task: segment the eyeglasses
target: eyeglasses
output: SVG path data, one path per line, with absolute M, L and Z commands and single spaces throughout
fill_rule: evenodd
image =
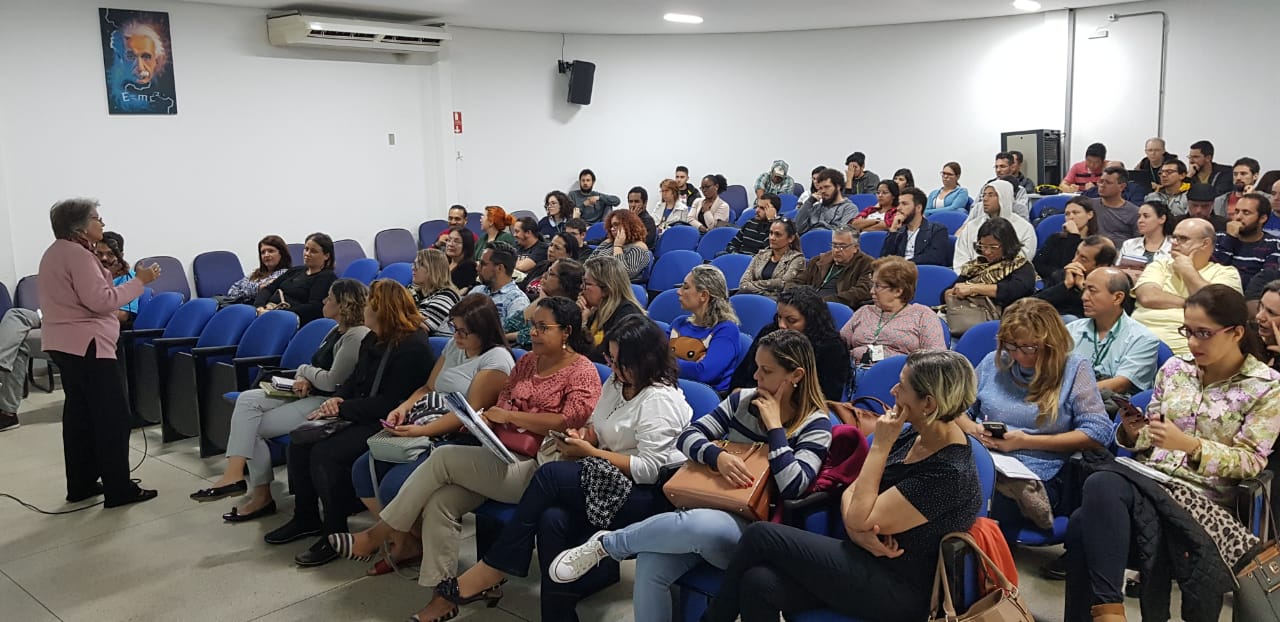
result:
M 1015 351 L 1019 351 L 1027 355 L 1033 355 L 1037 354 L 1041 346 L 1039 345 L 1019 345 L 1012 342 L 1001 340 L 1001 348 L 1007 352 L 1012 353 Z
M 529 326 L 531 332 L 543 333 L 553 328 L 560 329 L 564 326 L 557 324 L 533 323 Z
M 1183 324 L 1177 330 L 1178 334 L 1185 338 L 1190 338 L 1194 337 L 1198 340 L 1203 341 L 1210 339 L 1236 326 L 1232 325 L 1217 329 L 1192 328 Z
M 452 326 L 454 327 L 454 332 L 457 337 L 464 338 L 469 336 L 473 334 L 473 332 L 462 326 L 458 326 L 456 323 Z
M 833 243 L 831 246 L 832 250 L 837 251 L 843 251 L 851 248 L 857 245 L 854 243 L 841 244 Z
M 891 286 L 883 283 L 873 281 L 870 287 L 870 291 L 886 290 L 893 289 Z
M 769 222 L 772 224 L 775 223 L 781 223 L 785 224 L 792 223 L 792 219 L 785 217 L 778 217 Z
M 987 250 L 998 250 L 1003 246 L 999 243 L 991 244 L 984 244 L 975 242 L 973 246 L 975 251 L 981 253 Z

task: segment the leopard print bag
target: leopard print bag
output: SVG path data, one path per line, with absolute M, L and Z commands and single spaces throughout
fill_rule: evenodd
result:
M 1193 487 L 1175 480 L 1171 480 L 1163 485 L 1172 498 L 1192 515 L 1214 542 L 1227 568 L 1235 568 L 1237 563 L 1261 541 L 1228 509 L 1210 499 Z

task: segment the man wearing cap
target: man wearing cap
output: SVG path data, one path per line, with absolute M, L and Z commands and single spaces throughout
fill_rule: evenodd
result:
M 1212 259 L 1215 263 L 1234 267 L 1238 270 L 1242 284 L 1249 284 L 1254 277 L 1265 268 L 1275 267 L 1275 263 L 1280 256 L 1280 237 L 1262 230 L 1262 226 L 1270 214 L 1270 200 L 1259 193 L 1247 193 L 1238 201 L 1233 217 L 1227 222 L 1225 231 L 1216 234 L 1215 248 Z
M 1187 198 L 1187 217 L 1203 219 L 1211 223 L 1216 233 L 1226 231 L 1227 218 L 1213 213 L 1213 208 L 1216 197 L 1213 187 L 1202 184 L 1193 184 L 1185 194 Z
M 1181 161 L 1176 159 L 1162 164 L 1159 170 L 1159 179 L 1160 187 L 1154 192 L 1147 195 L 1144 200 L 1149 201 L 1153 200 L 1162 202 L 1168 207 L 1173 216 L 1182 216 L 1188 213 L 1187 198 L 1187 191 L 1190 187 L 1183 184 L 1187 176 L 1187 165 Z
M 759 175 L 755 183 L 755 192 L 757 200 L 762 198 L 767 194 L 772 194 L 780 196 L 793 193 L 795 181 L 788 174 L 789 164 L 782 160 L 774 160 L 770 170 Z

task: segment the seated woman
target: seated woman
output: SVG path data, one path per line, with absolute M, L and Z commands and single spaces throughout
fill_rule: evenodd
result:
M 946 292 L 959 298 L 984 297 L 990 300 L 998 310 L 1022 298 L 1031 296 L 1035 291 L 1036 272 L 1032 265 L 1021 252 L 1023 247 L 1013 226 L 1005 218 L 995 217 L 985 221 L 979 226 L 973 249 L 978 255 L 962 266 L 955 285 Z
M 915 187 L 913 174 L 911 170 L 907 168 L 899 168 L 893 175 L 892 180 L 897 184 L 900 191 Z
M 862 210 L 850 224 L 859 231 L 887 231 L 892 225 L 897 213 L 897 208 L 900 189 L 897 183 L 892 180 L 884 180 L 877 184 L 876 193 L 877 203 Z
M 1061 506 L 1065 492 L 1074 499 L 1076 491 L 1066 490 L 1064 467 L 1072 453 L 1104 448 L 1111 435 L 1111 423 L 1103 405 L 1090 361 L 1072 353 L 1073 341 L 1055 308 L 1047 302 L 1036 298 L 1024 298 L 1009 306 L 1003 314 L 997 336 L 999 348 L 986 356 L 978 366 L 978 400 L 959 421 L 960 426 L 990 449 L 1014 456 L 1041 479 L 1042 485 L 1028 485 L 1028 480 L 1011 480 L 998 474 L 996 492 L 991 505 L 991 517 L 999 522 L 1011 551 L 1016 544 L 1018 531 L 1033 524 L 1043 529 L 1051 529 L 1054 516 L 1068 513 L 1073 508 Z M 984 430 L 983 422 L 1003 423 L 1007 431 L 1001 435 Z
M 453 287 L 451 280 L 449 261 L 443 251 L 432 248 L 419 250 L 412 266 L 412 282 L 409 289 L 423 322 L 423 328 L 428 331 L 429 336 L 447 336 L 452 334 L 452 326 L 448 320 L 450 311 L 460 300 L 459 294 Z
M 482 560 L 455 580 L 449 578 L 436 586 L 434 600 L 417 616 L 421 620 L 436 620 L 463 605 L 483 599 L 496 603 L 506 575 L 527 577 L 536 539 L 542 579 L 541 621 L 575 620 L 579 594 L 557 589 L 550 566 L 554 555 L 598 529 L 618 529 L 652 516 L 669 507 L 657 482 L 661 467 L 684 461 L 675 439 L 688 426 L 693 414 L 677 385 L 677 370 L 661 330 L 644 316 L 631 315 L 607 332 L 608 361 L 613 372 L 585 428 L 568 430 L 566 439 L 555 441 L 562 460 L 541 465 L 516 508 L 515 515 Z M 608 485 L 602 490 L 587 488 L 582 482 L 589 479 Z
M 460 226 L 451 228 L 444 238 L 443 250 L 449 262 L 450 279 L 454 288 L 464 294 L 469 291 L 476 285 L 478 273 L 477 263 L 474 258 L 476 238 L 468 229 Z
M 370 330 L 364 325 L 368 291 L 364 284 L 354 279 L 340 279 L 334 282 L 323 302 L 323 316 L 337 322 L 311 358 L 311 363 L 300 366 L 294 374 L 293 398 L 271 397 L 262 388 L 241 392 L 236 401 L 231 420 L 224 472 L 211 488 L 200 490 L 190 495 L 192 499 L 203 502 L 251 492 L 251 497 L 222 516 L 226 522 L 242 522 L 274 514 L 277 508 L 270 489 L 274 476 L 272 458 L 265 440 L 287 434 L 307 420 L 347 379 L 355 368 L 362 342 Z M 247 465 L 249 482 L 244 479 Z
M 1121 268 L 1140 271 L 1145 264 L 1171 257 L 1172 234 L 1176 224 L 1171 212 L 1162 201 L 1147 201 L 1139 207 L 1138 218 L 1136 226 L 1139 236 L 1125 241 L 1120 248 Z
M 1097 234 L 1098 227 L 1093 200 L 1077 196 L 1069 200 L 1064 209 L 1065 219 L 1062 230 L 1050 235 L 1038 249 L 1033 260 L 1034 268 L 1046 287 L 1061 283 L 1063 268 L 1075 259 L 1077 249 L 1083 238 Z
M 975 382 L 972 368 L 964 356 L 952 351 L 923 351 L 910 354 L 893 392 L 897 407 L 876 421 L 873 444 L 855 482 L 841 496 L 841 518 L 849 539 L 835 538 L 769 522 L 758 522 L 747 527 L 730 559 L 722 585 L 702 619 L 709 622 L 730 622 L 740 615 L 743 622 L 777 621 L 780 614 L 827 607 L 844 616 L 877 620 L 914 620 L 927 618 L 940 541 L 945 534 L 970 529 L 983 501 L 976 465 L 965 434 L 955 422 L 974 400 Z
M 733 374 L 730 384 L 731 389 L 744 389 L 756 386 L 755 376 L 757 371 L 756 352 L 765 337 L 778 330 L 787 329 L 804 334 L 810 341 L 820 373 L 815 373 L 825 399 L 836 401 L 842 399 L 848 380 L 848 352 L 840 341 L 829 307 L 814 288 L 802 285 L 789 287 L 778 296 L 776 320 L 762 328 Z
M 853 395 L 857 394 L 858 379 L 874 364 L 889 357 L 908 354 L 922 350 L 942 350 L 947 348 L 941 322 L 936 314 L 927 306 L 913 302 L 918 275 L 916 264 L 895 255 L 878 259 L 872 263 L 872 304 L 861 306 L 840 330 L 840 337 L 847 349 L 848 360 L 853 366 Z
M 533 349 L 517 362 L 495 406 L 482 413 L 518 460 L 509 466 L 486 448 L 457 445 L 437 447 L 425 463 L 413 471 L 394 499 L 381 512 L 380 521 L 368 530 L 353 534 L 338 534 L 332 539 L 344 556 L 363 561 L 376 553 L 387 539 L 411 532 L 420 533 L 423 552 L 418 584 L 431 588 L 457 575 L 463 515 L 490 499 L 506 503 L 518 503 L 540 465 L 536 458 L 548 432 L 582 428 L 601 395 L 601 385 L 595 365 L 580 352 L 590 351 L 590 343 L 583 331 L 580 310 L 574 301 L 559 297 L 540 299 L 534 316 Z M 439 617 L 419 616 L 425 622 Z
M 100 263 L 110 273 L 112 286 L 116 287 L 135 278 L 135 274 L 125 259 L 119 242 L 104 234 L 103 238 L 96 243 L 95 253 Z M 122 330 L 130 328 L 137 315 L 139 302 L 136 298 L 116 310 L 115 314 Z
M 997 179 L 985 185 L 980 193 L 981 201 L 978 209 L 971 209 L 966 217 L 966 221 L 958 231 L 953 261 L 953 270 L 959 273 L 964 265 L 979 257 L 981 253 L 975 250 L 978 240 L 980 228 L 988 219 L 1003 218 L 1014 229 L 1017 240 L 1021 243 L 1021 248 L 1027 259 L 1033 257 L 1037 246 L 1037 238 L 1035 229 L 1026 219 L 1015 212 L 1013 184 L 1003 179 Z
M 421 328 L 421 319 L 407 290 L 392 279 L 379 279 L 372 284 L 364 316 L 369 332 L 362 341 L 355 368 L 333 395 L 306 417 L 310 420 L 338 418 L 347 424 L 322 440 L 310 444 L 290 443 L 288 450 L 288 467 L 290 487 L 295 497 L 294 514 L 290 520 L 264 537 L 267 544 L 285 544 L 308 536 L 321 535 L 308 549 L 295 557 L 295 562 L 302 567 L 318 566 L 332 561 L 338 556 L 323 534 L 347 532 L 347 516 L 362 509 L 350 477 L 352 465 L 367 449 L 367 439 L 383 427 L 378 422 L 425 382 L 435 363 L 427 335 Z M 320 511 L 321 502 L 324 508 L 323 520 Z
M 617 257 L 625 266 L 629 281 L 641 278 L 649 268 L 653 255 L 644 242 L 647 232 L 639 217 L 628 209 L 619 209 L 611 212 L 603 219 L 608 236 L 592 253 L 590 257 Z
M 709 264 L 695 266 L 679 287 L 679 301 L 682 308 L 693 315 L 678 318 L 671 323 L 670 343 L 680 369 L 680 377 L 698 381 L 708 385 L 718 391 L 726 391 L 739 358 L 739 321 L 728 299 L 728 291 L 723 272 Z
M 465 296 L 450 312 L 449 320 L 454 327 L 453 335 L 436 361 L 427 382 L 387 415 L 388 433 L 400 437 L 428 437 L 436 444 L 479 444 L 475 438 L 465 433 L 456 415 L 414 408 L 429 393 L 462 393 L 473 409 L 479 412 L 494 405 L 516 363 L 504 343 L 497 308 L 490 297 L 479 294 Z M 376 519 L 384 504 L 392 500 L 411 473 L 429 457 L 431 449 L 426 449 L 413 462 L 398 464 L 375 461 L 374 466 L 378 481 L 374 481 L 369 462 L 372 458 L 368 452 L 358 458 L 352 468 L 351 477 L 358 495 Z M 388 559 L 380 561 L 366 573 L 372 576 L 391 573 L 395 567 L 421 559 L 422 544 L 409 534 L 393 533 Z
M 712 444 L 714 440 L 768 444 L 771 474 L 781 499 L 798 499 L 808 491 L 826 457 L 831 441 L 831 426 L 819 385 L 819 366 L 808 338 L 795 330 L 782 329 L 764 336 L 757 351 L 756 388 L 748 388 L 729 397 L 708 415 L 699 417 L 679 434 L 679 449 L 688 459 L 713 468 L 733 486 L 747 485 L 751 477 L 742 460 Z M 748 522 L 733 514 L 715 509 L 695 509 L 659 514 L 620 530 L 596 532 L 586 543 L 559 553 L 542 574 L 558 584 L 578 581 L 604 559 L 637 558 L 633 618 L 638 622 L 665 622 L 673 619 L 670 589 L 673 582 L 704 560 L 721 570 L 727 567 Z
M 940 175 L 941 175 L 942 186 L 928 194 L 925 212 L 926 217 L 935 211 L 943 209 L 954 210 L 966 210 L 969 202 L 969 197 L 967 189 L 960 187 L 958 183 L 961 173 L 961 166 L 955 162 L 949 162 L 943 165 Z
M 543 239 L 550 239 L 564 231 L 565 224 L 569 217 L 576 217 L 578 211 L 569 197 L 561 191 L 554 190 L 547 193 L 544 199 L 544 207 L 547 215 L 538 221 L 539 232 Z
M 482 232 L 475 244 L 475 248 L 472 257 L 474 261 L 479 262 L 489 244 L 498 241 L 506 242 L 514 248 L 518 245 L 510 231 L 515 219 L 499 206 L 487 206 L 481 219 Z
M 291 268 L 271 282 L 259 289 L 254 302 L 259 314 L 276 309 L 286 309 L 298 314 L 300 325 L 321 317 L 324 299 L 337 276 L 334 271 L 334 247 L 332 239 L 325 233 L 313 233 L 306 238 L 303 250 L 303 265 Z
M 536 304 L 539 300 L 554 297 L 562 297 L 574 300 L 579 300 L 584 287 L 584 278 L 585 274 L 583 265 L 576 260 L 566 258 L 555 260 L 541 278 L 539 295 L 519 314 L 513 314 L 504 319 L 503 330 L 510 345 L 527 350 L 532 346 L 531 336 L 532 318 L 537 309 Z
M 679 196 L 680 185 L 674 179 L 664 179 L 660 185 L 660 199 L 655 205 L 654 219 L 657 225 L 659 234 L 672 226 L 679 225 L 693 225 L 694 212 Z
M 292 258 L 286 242 L 279 236 L 267 235 L 258 244 L 259 267 L 249 274 L 232 284 L 222 299 L 225 304 L 250 304 L 254 302 L 259 289 L 275 280 L 292 266 Z
M 790 219 L 776 219 L 769 225 L 768 246 L 755 255 L 741 279 L 738 288 L 740 292 L 764 295 L 776 299 L 783 290 L 805 267 L 805 258 L 800 246 L 799 239 L 794 222 Z
M 727 179 L 722 175 L 714 174 L 703 177 L 701 184 L 702 198 L 693 200 L 690 208 L 692 213 L 691 223 L 696 226 L 704 233 L 719 224 L 728 222 L 731 214 L 730 206 L 718 196 L 728 189 Z
M 541 283 L 544 276 L 553 263 L 561 259 L 572 259 L 577 257 L 579 249 L 577 238 L 566 233 L 560 233 L 552 237 L 547 249 L 547 260 L 539 263 L 525 275 L 519 286 L 532 300 L 540 296 Z
M 1193 554 L 1189 562 L 1205 564 L 1199 571 L 1230 581 L 1234 559 L 1223 559 L 1216 546 L 1207 551 L 1176 544 L 1156 550 L 1142 542 L 1187 542 L 1186 525 L 1176 533 L 1161 534 L 1171 524 L 1148 499 L 1177 490 L 1176 499 L 1220 546 L 1226 536 L 1236 536 L 1236 542 L 1257 542 L 1239 534 L 1247 529 L 1234 518 L 1234 506 L 1223 508 L 1238 482 L 1256 477 L 1267 465 L 1280 430 L 1280 374 L 1259 361 L 1265 350 L 1250 323 L 1244 296 L 1226 285 L 1208 285 L 1191 295 L 1184 304 L 1185 321 L 1179 332 L 1189 340 L 1194 359 L 1170 358 L 1156 376 L 1154 394 L 1146 412 L 1125 413 L 1114 436 L 1118 444 L 1133 451 L 1135 460 L 1172 477 L 1170 482 L 1158 487 L 1117 465 L 1094 472 L 1085 481 L 1081 507 L 1072 514 L 1067 535 L 1067 577 L 1064 619 L 1068 622 L 1124 621 L 1124 574 L 1132 549 L 1142 553 L 1138 569 L 1142 575 L 1142 604 L 1144 612 L 1152 605 L 1161 606 L 1167 620 L 1172 576 L 1186 571 L 1182 556 Z M 1205 593 L 1188 581 L 1181 584 L 1182 618 L 1188 620 L 1218 620 L 1223 601 L 1221 593 Z
M 577 300 L 586 319 L 585 330 L 594 347 L 588 355 L 594 362 L 607 363 L 607 354 L 605 338 L 626 317 L 636 315 L 647 317 L 643 307 L 635 296 L 622 263 L 615 258 L 595 256 L 586 261 L 581 293 Z

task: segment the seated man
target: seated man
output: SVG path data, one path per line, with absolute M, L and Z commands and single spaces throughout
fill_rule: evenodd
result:
M 1145 327 L 1124 313 L 1130 297 L 1131 282 L 1127 274 L 1117 268 L 1101 267 L 1091 272 L 1085 279 L 1082 296 L 1084 317 L 1067 324 L 1067 329 L 1074 341 L 1073 353 L 1090 361 L 1109 414 L 1114 417 L 1116 406 L 1111 398 L 1117 395 L 1128 397 L 1151 388 L 1155 377 L 1159 339 Z
M 1220 233 L 1226 230 L 1227 218 L 1213 213 L 1213 208 L 1216 197 L 1212 187 L 1202 184 L 1193 184 L 1186 193 L 1187 217 L 1198 218 L 1210 222 L 1216 232 Z
M 788 175 L 789 167 L 788 163 L 782 160 L 775 160 L 769 170 L 758 177 L 755 183 L 755 193 L 757 199 L 763 198 L 766 194 L 782 195 L 792 193 L 794 188 L 794 180 Z
M 522 312 L 529 304 L 529 299 L 513 280 L 512 275 L 516 261 L 516 251 L 511 245 L 504 242 L 494 242 L 486 248 L 478 265 L 477 272 L 481 284 L 474 287 L 469 293 L 490 296 L 498 309 L 499 315 L 504 321 L 510 316 Z
M 952 249 L 947 228 L 943 225 L 927 221 L 923 213 L 928 200 L 923 191 L 916 188 L 908 188 L 900 194 L 898 200 L 897 216 L 884 241 L 881 256 L 895 255 L 900 256 L 918 265 L 934 265 L 951 267 Z
M 1187 191 L 1191 185 L 1184 183 L 1187 176 L 1187 165 L 1180 160 L 1176 159 L 1161 165 L 1159 172 L 1160 188 L 1144 197 L 1146 201 L 1154 200 L 1162 202 L 1168 207 L 1173 216 L 1181 216 L 1188 213 L 1187 202 L 1188 198 Z
M 866 169 L 866 155 L 861 152 L 855 152 L 846 157 L 846 175 L 843 179 L 845 183 L 840 184 L 839 188 L 844 196 L 851 196 L 857 194 L 874 194 L 880 179 L 877 174 Z
M 647 208 L 648 193 L 646 189 L 640 186 L 635 186 L 627 194 L 628 208 L 637 215 L 646 230 L 645 245 L 650 249 L 654 248 L 657 237 L 657 225 Z
M 1177 355 L 1184 357 L 1190 353 L 1187 339 L 1179 333 L 1183 323 L 1183 306 L 1187 297 L 1209 284 L 1222 284 L 1243 292 L 1238 270 L 1212 262 L 1214 232 L 1209 222 L 1201 219 L 1187 218 L 1180 222 L 1174 230 L 1170 259 L 1153 261 L 1145 268 L 1134 289 L 1137 303 L 1133 318 L 1147 327 Z
M 1212 186 L 1218 195 L 1226 194 L 1232 190 L 1233 183 L 1232 176 L 1232 168 L 1225 165 L 1214 162 L 1215 149 L 1212 143 L 1206 140 L 1200 140 L 1191 145 L 1188 152 L 1189 175 L 1191 183 L 1200 183 Z
M 738 232 L 728 244 L 722 254 L 737 254 L 754 255 L 767 246 L 770 226 L 773 220 L 778 217 L 778 213 L 781 207 L 781 200 L 777 194 L 768 193 L 756 200 L 754 216 L 740 228 Z
M 858 210 L 842 193 L 841 189 L 844 185 L 844 175 L 837 170 L 828 168 L 818 173 L 817 181 L 815 185 L 816 196 L 810 196 L 798 210 L 796 221 L 797 231 L 801 235 L 815 229 L 835 230 L 846 225 L 857 216 Z
M 515 270 L 526 273 L 533 269 L 536 265 L 547 259 L 548 243 L 542 239 L 537 222 L 533 217 L 525 217 L 515 221 L 513 228 L 514 237 L 518 246 L 516 250 L 517 258 L 515 265 Z
M 583 169 L 579 175 L 579 186 L 571 190 L 566 194 L 580 213 L 581 218 L 590 224 L 601 222 L 607 213 L 622 203 L 618 196 L 601 193 L 593 188 L 597 178 L 591 169 Z
M 824 300 L 844 303 L 855 310 L 870 300 L 872 277 L 871 263 L 875 260 L 860 250 L 857 231 L 847 226 L 842 226 L 833 233 L 830 251 L 819 255 L 810 260 L 803 271 L 792 280 L 793 285 L 808 285 L 817 290 Z
M 466 229 L 468 222 L 468 213 L 465 207 L 461 205 L 455 204 L 449 208 L 447 216 L 447 222 L 449 226 L 438 234 L 436 241 L 434 245 L 437 249 L 444 250 L 446 238 L 453 227 L 461 227 Z M 472 232 L 473 240 L 478 241 L 479 237 L 475 232 Z
M 1106 147 L 1101 143 L 1093 143 L 1087 147 L 1084 161 L 1073 164 L 1064 178 L 1060 187 L 1065 192 L 1084 192 L 1094 189 L 1098 181 L 1102 176 L 1106 162 Z
M 1212 260 L 1216 263 L 1237 268 L 1242 283 L 1247 284 L 1265 268 L 1274 268 L 1276 260 L 1280 255 L 1280 237 L 1263 230 L 1263 225 L 1270 215 L 1270 199 L 1259 193 L 1245 194 L 1235 205 L 1234 214 L 1226 224 L 1225 232 L 1216 233 L 1216 242 Z
M 1213 214 L 1229 219 L 1232 217 L 1237 201 L 1247 193 L 1257 192 L 1265 196 L 1268 200 L 1272 199 L 1269 188 L 1261 188 L 1257 187 L 1260 175 L 1260 163 L 1254 158 L 1245 157 L 1237 160 L 1232 169 L 1232 174 L 1234 185 L 1232 191 L 1219 196 L 1214 200 Z
M 577 256 L 573 258 L 579 261 L 584 261 L 591 253 L 593 249 L 587 245 L 586 234 L 589 228 L 588 222 L 580 218 L 571 218 L 566 220 L 564 229 L 565 233 L 574 237 L 578 242 L 578 251 Z
M 1078 246 L 1073 260 L 1062 269 L 1062 281 L 1039 291 L 1034 295 L 1050 303 L 1064 316 L 1068 315 L 1080 317 L 1086 314 L 1081 297 L 1085 286 L 1087 277 L 1099 268 L 1114 266 L 1118 258 L 1118 253 L 1111 240 L 1101 235 L 1087 236 Z
M 1127 240 L 1138 236 L 1137 223 L 1139 208 L 1125 198 L 1124 191 L 1128 184 L 1128 171 L 1122 167 L 1108 165 L 1097 183 L 1097 197 L 1094 210 L 1098 228 L 1098 233 L 1108 237 L 1118 249 Z

